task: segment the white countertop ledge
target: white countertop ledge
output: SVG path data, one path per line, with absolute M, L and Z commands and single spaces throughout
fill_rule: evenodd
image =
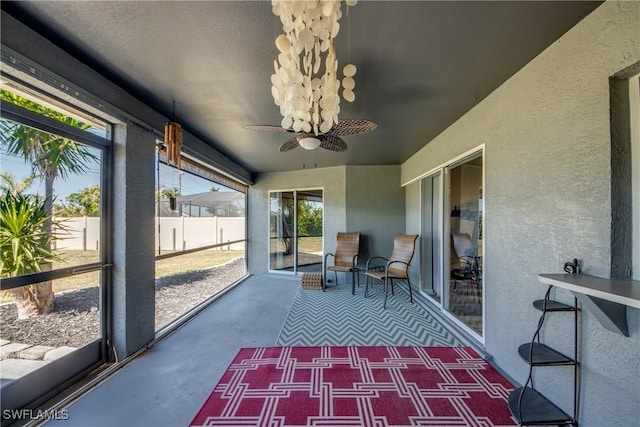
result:
M 539 280 L 544 283 L 552 285 L 575 292 L 599 298 L 632 307 L 636 308 L 640 308 L 640 281 L 602 278 L 578 273 L 580 274 L 539 274 Z

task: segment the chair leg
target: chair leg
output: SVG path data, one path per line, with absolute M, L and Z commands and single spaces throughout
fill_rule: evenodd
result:
M 476 278 L 474 285 L 475 285 L 475 295 L 479 303 L 480 301 L 481 303 L 480 295 L 480 291 L 479 282 Z
M 355 270 L 352 270 L 352 295 L 355 295 L 355 279 L 356 281 L 355 273 L 356 275 Z
M 388 278 L 385 277 L 384 286 L 385 297 L 383 305 L 383 309 L 386 309 L 386 305 L 388 293 Z
M 323 293 L 326 289 L 326 264 L 324 268 L 323 267 L 322 283 L 322 287 Z
M 408 288 L 409 286 L 410 298 L 410 302 L 413 303 L 412 293 L 412 289 L 411 284 L 409 279 L 407 277 Z

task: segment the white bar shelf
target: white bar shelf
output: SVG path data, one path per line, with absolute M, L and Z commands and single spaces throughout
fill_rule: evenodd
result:
M 569 290 L 576 296 L 583 306 L 593 313 L 606 329 L 629 337 L 626 314 L 627 307 L 640 308 L 640 281 L 602 278 L 578 273 L 579 274 L 542 274 L 538 276 L 541 282 Z

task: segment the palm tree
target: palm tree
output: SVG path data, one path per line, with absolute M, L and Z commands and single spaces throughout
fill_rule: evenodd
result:
M 32 194 L 16 193 L 6 188 L 0 195 L 0 277 L 13 277 L 40 271 L 43 266 L 59 259 L 51 248 L 52 235 L 45 229 L 45 224 L 51 220 L 46 211 L 44 198 Z M 14 298 L 20 319 L 50 312 L 53 308 L 53 293 L 42 293 L 34 284 L 9 290 Z
M 51 243 L 52 239 L 53 183 L 58 178 L 65 179 L 71 175 L 84 173 L 88 168 L 88 164 L 97 158 L 83 145 L 70 139 L 38 130 L 28 126 L 0 119 L 0 141 L 5 151 L 9 154 L 23 158 L 32 165 L 32 175 L 42 177 L 45 182 L 45 196 L 44 200 L 45 218 L 43 229 L 48 237 L 47 242 Z M 80 129 L 88 129 L 89 125 L 32 101 L 2 89 L 0 93 L 0 98 L 11 103 L 46 116 Z M 23 303 L 33 305 L 34 301 L 45 302 L 41 307 L 34 306 L 33 310 L 29 310 L 30 315 L 41 314 L 51 311 L 53 307 L 53 296 L 52 283 L 50 281 L 27 286 L 27 291 L 22 295 L 13 295 L 18 299 L 28 294 L 34 295 Z M 38 269 L 46 271 L 51 269 L 51 261 L 43 260 Z
M 12 174 L 8 173 L 0 173 L 0 191 L 9 191 L 13 194 L 23 193 L 27 188 L 31 186 L 36 177 L 34 176 L 30 176 L 23 179 L 18 183 L 15 178 Z

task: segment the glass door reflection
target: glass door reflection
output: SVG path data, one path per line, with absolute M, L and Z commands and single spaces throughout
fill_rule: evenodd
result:
M 305 190 L 278 191 L 270 193 L 270 270 L 274 271 L 307 272 L 322 272 L 323 234 L 323 189 Z
M 483 173 L 482 156 L 480 155 L 461 163 L 450 167 L 448 175 L 448 205 L 449 273 L 448 290 L 445 307 L 453 315 L 474 331 L 482 335 L 483 314 L 482 307 L 482 226 L 483 204 L 482 191 Z
M 270 270 L 289 270 L 293 271 L 294 267 L 294 226 L 295 222 L 294 195 L 294 191 L 287 191 L 285 192 L 272 192 L 270 196 Z

